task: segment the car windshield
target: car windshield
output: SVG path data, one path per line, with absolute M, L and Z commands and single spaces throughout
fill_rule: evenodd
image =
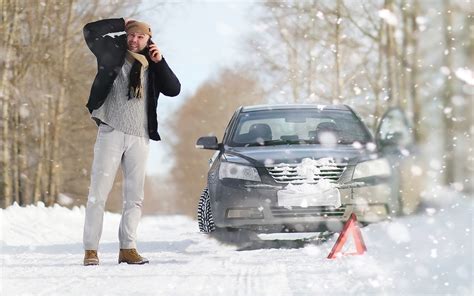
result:
M 371 136 L 363 123 L 350 110 L 344 110 L 318 109 L 313 109 L 268 110 L 244 112 L 240 114 L 238 118 L 228 146 L 270 146 L 277 145 L 326 144 L 330 145 L 345 144 L 352 144 L 355 142 L 366 143 L 371 141 Z

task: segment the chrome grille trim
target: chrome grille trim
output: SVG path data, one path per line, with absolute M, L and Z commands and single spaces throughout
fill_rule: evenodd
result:
M 305 183 L 317 183 L 321 179 L 328 179 L 335 183 L 339 179 L 343 172 L 346 168 L 348 164 L 346 163 L 336 163 L 334 164 L 318 167 L 320 174 L 315 174 L 313 180 L 308 182 L 305 177 L 297 174 L 297 168 L 299 164 L 278 165 L 272 166 L 266 166 L 266 168 L 269 173 L 277 183 L 288 183 L 290 182 L 294 184 Z
M 309 207 L 270 207 L 273 216 L 276 218 L 288 218 L 313 217 L 342 217 L 344 214 L 346 209 L 345 205 L 338 208 L 326 206 L 313 206 Z

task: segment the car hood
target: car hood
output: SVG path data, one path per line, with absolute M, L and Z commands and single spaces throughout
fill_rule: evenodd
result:
M 226 147 L 225 153 L 242 158 L 249 162 L 255 166 L 265 166 L 282 163 L 292 164 L 301 163 L 304 158 L 318 159 L 323 158 L 333 158 L 336 163 L 356 163 L 368 159 L 376 153 L 364 148 L 356 148 L 351 145 L 342 145 L 332 148 L 327 148 L 320 145 L 286 145 L 284 146 L 272 146 L 250 147 Z

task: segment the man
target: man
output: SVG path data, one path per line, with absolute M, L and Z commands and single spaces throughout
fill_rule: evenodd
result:
M 152 32 L 148 24 L 132 20 L 119 18 L 102 20 L 87 24 L 83 30 L 87 45 L 96 57 L 98 64 L 98 72 L 93 82 L 87 107 L 99 127 L 94 150 L 94 157 L 91 174 L 91 181 L 86 210 L 83 239 L 85 252 L 84 265 L 98 265 L 99 261 L 97 252 L 103 225 L 103 217 L 106 200 L 111 189 L 119 165 L 121 164 L 123 172 L 123 208 L 119 231 L 120 249 L 118 263 L 143 264 L 150 262 L 136 251 L 136 232 L 141 213 L 141 209 L 144 196 L 144 186 L 146 162 L 149 148 L 149 139 L 159 141 L 156 107 L 159 94 L 176 97 L 180 91 L 180 83 L 164 59 L 159 48 L 151 42 Z M 118 33 L 123 31 L 127 33 L 112 37 L 110 33 Z

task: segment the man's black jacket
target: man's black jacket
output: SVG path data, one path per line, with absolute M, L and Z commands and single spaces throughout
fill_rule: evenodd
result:
M 91 87 L 91 91 L 87 106 L 90 113 L 94 110 L 99 108 L 104 102 L 112 87 L 113 83 L 122 67 L 125 59 L 127 48 L 126 34 L 113 37 L 105 34 L 121 32 L 125 31 L 125 20 L 121 18 L 119 19 L 107 19 L 89 23 L 84 26 L 83 32 L 87 45 L 97 58 L 98 66 L 98 72 Z M 147 107 L 148 131 L 150 139 L 158 141 L 161 139 L 158 133 L 158 127 L 156 110 L 159 94 L 161 93 L 167 96 L 178 96 L 181 86 L 179 81 L 167 64 L 163 57 L 160 62 L 156 63 L 151 60 L 146 49 L 145 55 L 149 62 L 147 95 L 148 99 Z

